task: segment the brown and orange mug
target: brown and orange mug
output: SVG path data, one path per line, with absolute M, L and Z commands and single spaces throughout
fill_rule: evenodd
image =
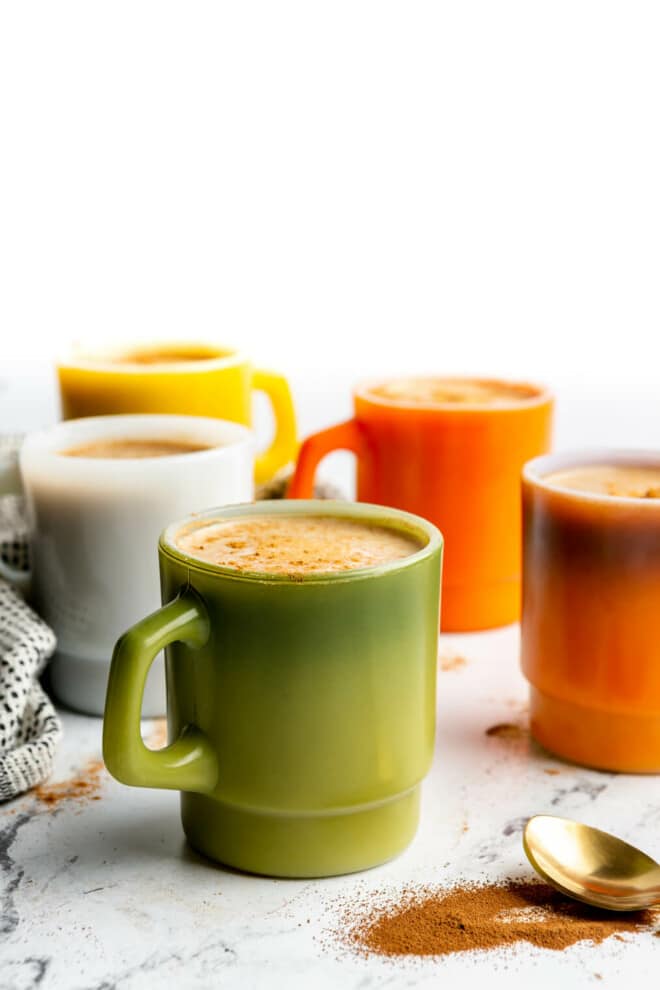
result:
M 660 772 L 660 453 L 603 451 L 565 454 L 535 459 L 525 466 L 523 477 L 524 550 L 522 629 L 522 669 L 530 685 L 531 730 L 538 742 L 561 757 L 590 767 L 623 772 Z

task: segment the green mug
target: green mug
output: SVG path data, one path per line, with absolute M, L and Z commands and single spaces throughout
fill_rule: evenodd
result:
M 190 845 L 208 857 L 244 871 L 283 877 L 329 876 L 366 869 L 392 858 L 406 847 L 416 833 L 421 783 L 430 766 L 434 741 L 438 612 L 443 536 L 425 519 L 394 509 L 358 503 L 273 501 L 211 510 L 167 527 L 159 545 L 163 607 L 131 628 L 116 644 L 108 683 L 104 729 L 104 759 L 111 774 L 126 785 L 180 789 L 182 824 Z M 257 515 L 331 516 L 387 526 L 418 538 L 423 547 L 408 557 L 365 569 L 298 576 L 242 572 L 195 559 L 177 549 L 173 540 L 181 527 Z M 156 752 L 146 748 L 140 736 L 141 698 L 149 666 L 165 647 L 169 746 Z

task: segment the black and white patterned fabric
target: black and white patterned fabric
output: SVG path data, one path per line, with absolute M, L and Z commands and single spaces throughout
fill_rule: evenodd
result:
M 30 567 L 29 546 L 29 526 L 25 498 L 21 495 L 10 494 L 0 497 L 0 560 L 6 564 L 12 569 L 27 573 Z
M 6 581 L 0 579 L 0 801 L 12 798 L 45 780 L 50 774 L 55 752 L 62 730 L 60 719 L 38 680 L 56 645 L 54 633 L 32 610 Z
M 10 583 L 0 578 L 0 801 L 8 800 L 39 784 L 50 775 L 55 752 L 62 731 L 61 722 L 52 704 L 39 683 L 39 677 L 55 649 L 56 643 L 54 633 L 32 610 Z M 28 577 L 30 567 L 28 514 L 24 497 L 16 493 L 19 488 L 17 465 L 12 465 L 10 455 L 15 458 L 21 437 L 0 436 L 0 453 L 3 467 L 0 503 L 0 565 L 6 565 L 6 570 Z

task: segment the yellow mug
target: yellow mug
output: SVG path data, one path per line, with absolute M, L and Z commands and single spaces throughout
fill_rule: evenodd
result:
M 162 413 L 215 417 L 232 420 L 250 426 L 252 418 L 252 390 L 257 389 L 266 393 L 272 404 L 275 422 L 275 434 L 271 446 L 256 458 L 255 479 L 258 484 L 267 481 L 282 467 L 296 458 L 297 450 L 295 410 L 288 383 L 282 375 L 253 368 L 245 356 L 235 350 L 202 343 L 164 343 L 95 354 L 80 354 L 57 363 L 63 419 L 109 414 Z

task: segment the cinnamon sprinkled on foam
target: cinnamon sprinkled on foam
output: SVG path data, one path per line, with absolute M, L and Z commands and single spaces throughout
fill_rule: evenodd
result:
M 175 544 L 179 550 L 198 559 L 244 572 L 270 573 L 296 576 L 307 574 L 346 571 L 374 566 L 410 556 L 421 548 L 420 542 L 397 530 L 336 517 L 282 516 L 264 516 L 215 521 L 194 529 L 182 530 L 176 537 Z
M 495 406 L 527 401 L 537 396 L 537 391 L 528 386 L 504 382 L 473 379 L 430 377 L 414 377 L 397 379 L 374 386 L 369 389 L 370 394 L 393 401 L 432 404 Z
M 588 464 L 556 471 L 544 477 L 544 482 L 552 486 L 579 492 L 616 497 L 624 497 L 646 499 L 660 499 L 660 467 L 626 464 Z

